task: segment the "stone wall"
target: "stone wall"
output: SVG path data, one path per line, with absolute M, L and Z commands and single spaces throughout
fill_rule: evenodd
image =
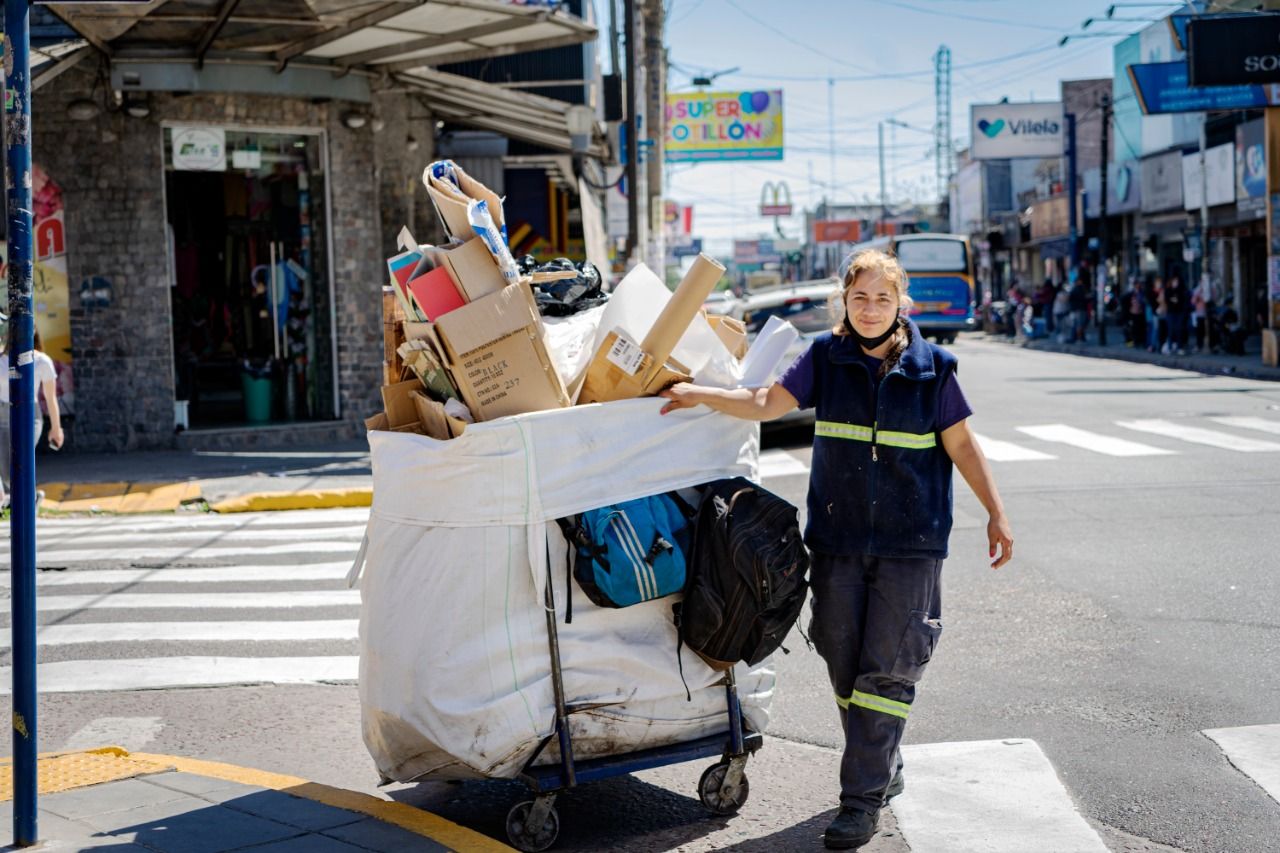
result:
M 383 242 L 372 126 L 351 130 L 341 124 L 340 115 L 354 105 L 244 94 L 150 94 L 151 115 L 136 119 L 112 108 L 90 121 L 75 121 L 66 116 L 66 105 L 75 98 L 102 97 L 101 87 L 92 95 L 92 66 L 86 62 L 34 93 L 34 158 L 64 190 L 73 365 L 78 412 L 67 443 L 78 450 L 124 450 L 173 447 L 173 350 L 165 221 L 162 121 L 246 127 L 323 129 L 327 134 L 330 167 L 329 186 L 340 415 L 357 435 L 362 419 L 380 408 L 382 247 Z M 84 307 L 79 300 L 79 283 L 94 275 L 110 280 L 115 295 L 109 307 Z

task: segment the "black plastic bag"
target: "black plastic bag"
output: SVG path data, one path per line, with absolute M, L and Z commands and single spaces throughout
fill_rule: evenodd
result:
M 539 311 L 543 316 L 567 316 L 596 307 L 608 301 L 608 294 L 602 290 L 602 280 L 598 269 L 587 260 L 578 265 L 566 258 L 558 258 L 540 265 L 532 256 L 526 255 L 517 261 L 521 275 L 534 276 L 532 288 Z M 575 275 L 540 282 L 538 274 L 570 273 Z

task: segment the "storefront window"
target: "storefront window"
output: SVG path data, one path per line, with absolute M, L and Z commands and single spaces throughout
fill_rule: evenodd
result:
M 164 128 L 165 180 L 171 256 L 171 291 L 177 400 L 187 400 L 190 428 L 213 428 L 335 418 L 333 340 L 327 241 L 326 192 L 322 138 L 319 134 L 270 133 L 204 128 Z

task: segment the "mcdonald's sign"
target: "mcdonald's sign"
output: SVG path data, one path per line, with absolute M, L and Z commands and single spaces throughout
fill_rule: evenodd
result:
M 782 180 L 778 182 L 765 182 L 762 188 L 760 203 L 760 216 L 767 217 L 790 216 L 793 211 L 792 199 L 788 184 Z

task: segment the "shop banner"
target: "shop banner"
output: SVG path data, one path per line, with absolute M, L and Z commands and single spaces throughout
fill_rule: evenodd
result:
M 819 243 L 858 242 L 861 237 L 861 223 L 857 220 L 827 220 L 814 222 L 814 242 Z
M 1214 110 L 1231 110 L 1259 108 L 1280 104 L 1280 86 L 1247 85 L 1227 86 L 1190 86 L 1187 63 L 1183 61 L 1170 62 L 1132 64 L 1128 66 L 1128 73 L 1143 113 L 1147 115 Z
M 1235 202 L 1235 165 L 1234 161 L 1235 147 L 1232 142 L 1209 148 L 1205 153 L 1205 170 L 1201 169 L 1199 151 L 1183 155 L 1182 172 L 1184 207 L 1186 211 L 1197 211 L 1201 208 L 1206 180 L 1203 174 L 1207 172 L 1208 205 L 1212 207 Z
M 1183 205 L 1181 169 L 1182 169 L 1182 155 L 1177 150 L 1142 160 L 1142 176 L 1140 208 L 1143 213 L 1151 213 L 1177 208 L 1181 209 Z
M 1258 119 L 1236 126 L 1236 195 L 1238 216 L 1243 219 L 1256 219 L 1266 217 L 1266 159 L 1264 141 L 1264 120 Z
M 221 128 L 188 128 L 174 128 L 172 132 L 172 165 L 175 170 L 206 171 L 227 171 L 225 130 Z
M 1036 158 L 1062 156 L 1064 149 L 1064 133 L 1063 106 L 1061 102 L 1033 102 L 1029 103 L 1003 103 L 972 106 L 970 123 L 971 157 L 975 160 L 1031 157 Z
M 1280 15 L 1252 13 L 1200 16 L 1189 20 L 1186 32 L 1187 60 L 1191 84 L 1197 86 L 1245 84 L 1262 84 L 1280 82 L 1280 53 L 1276 50 L 1280 39 Z
M 783 94 L 781 90 L 739 92 L 696 92 L 668 93 L 666 99 L 665 159 L 669 162 L 747 160 L 783 160 Z
M 734 240 L 734 263 L 739 266 L 773 264 L 780 264 L 782 260 L 782 255 L 776 248 L 773 240 Z
M 33 304 L 35 324 L 42 338 L 43 350 L 54 361 L 60 407 L 63 414 L 73 414 L 75 410 L 69 316 L 69 303 L 63 199 L 61 187 L 50 178 L 40 165 L 36 164 L 32 168 L 33 232 L 34 265 L 33 274 Z M 7 242 L 0 239 L 0 273 L 7 278 Z

